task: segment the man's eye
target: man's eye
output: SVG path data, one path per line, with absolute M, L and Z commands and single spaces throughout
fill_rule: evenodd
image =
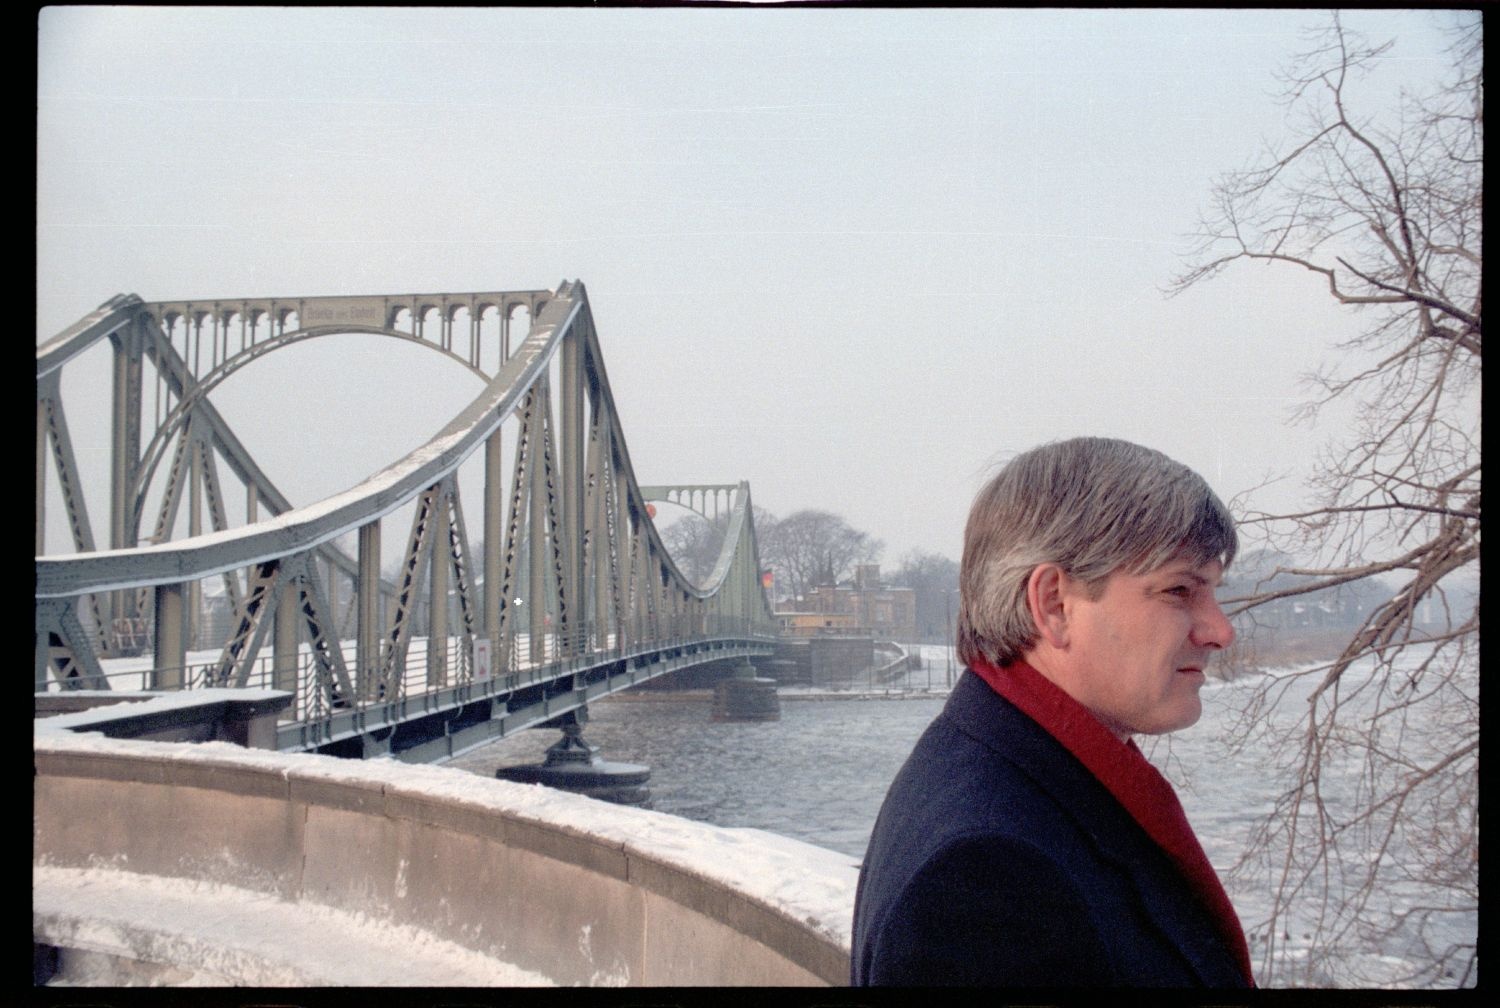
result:
M 1179 585 L 1167 589 L 1167 593 L 1181 597 L 1187 597 L 1190 593 L 1189 587 L 1185 585 Z

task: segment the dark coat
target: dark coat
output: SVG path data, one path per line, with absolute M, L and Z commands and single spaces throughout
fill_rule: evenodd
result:
M 851 975 L 854 985 L 1245 987 L 1236 959 L 1177 867 L 1098 780 L 1059 742 L 970 671 L 965 671 L 941 714 L 925 731 L 893 783 L 875 825 L 859 880 L 855 906 Z

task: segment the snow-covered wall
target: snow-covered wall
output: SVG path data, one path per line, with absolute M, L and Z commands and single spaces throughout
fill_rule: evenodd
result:
M 850 915 L 857 868 L 847 856 L 761 831 L 719 827 L 438 767 L 248 750 L 222 742 L 192 744 L 121 740 L 49 729 L 43 720 L 34 735 L 34 940 L 61 948 L 62 962 L 128 964 L 145 982 L 287 984 L 817 985 L 847 982 Z M 121 983 L 121 977 L 95 974 L 95 982 Z M 210 964 L 203 948 L 219 949 Z

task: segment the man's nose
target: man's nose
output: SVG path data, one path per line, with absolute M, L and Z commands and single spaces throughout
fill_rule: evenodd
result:
M 1234 628 L 1216 600 L 1211 600 L 1201 609 L 1192 631 L 1192 642 L 1198 646 L 1216 649 L 1225 649 L 1233 642 L 1235 635 Z

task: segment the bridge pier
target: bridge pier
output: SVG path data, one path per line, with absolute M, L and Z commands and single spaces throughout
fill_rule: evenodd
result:
M 369 759 L 392 755 L 391 741 L 395 731 L 394 727 L 387 727 L 379 730 L 364 733 L 359 738 L 361 759 Z
M 599 748 L 583 739 L 582 729 L 587 720 L 587 707 L 578 707 L 540 726 L 561 728 L 564 737 L 547 748 L 545 762 L 498 768 L 496 778 L 522 783 L 536 783 L 623 805 L 649 806 L 650 792 L 645 786 L 651 770 L 643 765 L 609 762 L 599 757 Z
M 753 664 L 745 658 L 731 676 L 715 685 L 712 721 L 779 721 L 779 703 L 774 679 L 759 677 Z

